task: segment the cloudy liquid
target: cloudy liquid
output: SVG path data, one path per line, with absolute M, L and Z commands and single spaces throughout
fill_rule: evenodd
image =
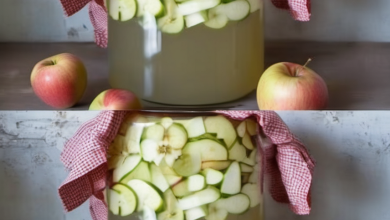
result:
M 121 88 L 133 91 L 141 98 L 145 100 L 159 103 L 177 105 L 194 105 L 213 104 L 231 101 L 243 97 L 255 89 L 264 67 L 263 24 L 262 8 L 240 21 L 229 21 L 228 25 L 221 29 L 211 29 L 202 24 L 188 28 L 177 34 L 168 34 L 159 32 L 152 22 L 143 21 L 149 25 L 140 25 L 136 18 L 123 23 L 109 18 L 109 83 L 114 88 Z

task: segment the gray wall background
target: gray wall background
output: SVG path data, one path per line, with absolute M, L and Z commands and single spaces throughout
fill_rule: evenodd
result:
M 265 33 L 266 39 L 292 39 L 322 41 L 363 41 L 386 42 L 390 41 L 390 16 L 387 15 L 390 8 L 390 1 L 386 0 L 377 0 L 373 1 L 367 0 L 312 0 L 312 14 L 311 21 L 307 22 L 298 22 L 293 20 L 290 16 L 288 12 L 277 9 L 272 5 L 270 0 L 264 0 L 265 10 Z M 93 42 L 93 28 L 89 20 L 88 11 L 87 7 L 72 17 L 66 18 L 63 14 L 62 8 L 58 0 L 0 0 L 0 42 L 16 41 L 21 42 L 41 41 L 45 42 L 82 41 Z

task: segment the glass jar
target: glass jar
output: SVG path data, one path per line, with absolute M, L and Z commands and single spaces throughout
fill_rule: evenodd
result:
M 109 60 L 109 82 L 112 87 L 131 90 L 144 100 L 158 103 L 176 105 L 200 105 L 221 103 L 236 100 L 252 92 L 256 87 L 264 67 L 263 22 L 263 0 L 161 0 L 161 8 L 155 5 L 138 9 L 133 16 L 128 10 L 119 17 L 116 2 L 122 0 L 111 0 L 108 4 L 109 11 L 108 32 L 109 40 L 108 44 Z M 156 0 L 125 0 L 130 2 L 134 1 L 139 8 L 147 2 L 160 2 Z
M 262 162 L 256 138 L 260 138 L 257 124 L 250 119 L 239 121 L 233 120 L 221 115 L 184 115 L 140 113 L 133 113 L 123 122 L 116 137 L 109 147 L 108 154 L 109 177 L 106 192 L 106 199 L 109 209 L 109 219 L 176 220 L 193 220 L 197 219 L 216 220 L 231 220 L 235 219 L 258 220 L 263 220 L 263 199 L 260 191 L 259 176 Z

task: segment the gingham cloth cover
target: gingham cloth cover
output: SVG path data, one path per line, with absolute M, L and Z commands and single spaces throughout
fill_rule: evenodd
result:
M 80 10 L 84 7 L 89 3 L 89 14 L 91 22 L 94 28 L 95 40 L 96 44 L 101 47 L 106 48 L 108 43 L 107 18 L 107 11 L 105 6 L 103 0 L 60 0 L 62 6 L 66 16 L 71 16 Z M 309 21 L 311 13 L 311 7 L 310 0 L 271 0 L 274 6 L 278 8 L 283 9 L 289 10 L 293 18 L 298 21 Z
M 89 199 L 91 216 L 95 220 L 108 220 L 108 211 L 107 206 L 104 200 L 103 192 L 108 171 L 106 152 L 111 142 L 115 137 L 121 123 L 128 112 L 124 111 L 102 111 L 98 116 L 82 125 L 76 132 L 65 144 L 63 152 L 61 154 L 61 160 L 70 173 L 66 179 L 58 189 L 59 194 L 66 212 L 71 211 L 79 206 Z M 263 155 L 265 168 L 264 173 L 268 176 L 271 196 L 278 202 L 284 203 L 288 203 L 293 212 L 300 215 L 306 215 L 310 213 L 311 206 L 310 201 L 310 192 L 313 170 L 315 165 L 313 160 L 304 146 L 289 130 L 285 124 L 275 112 L 271 111 L 216 111 L 216 113 L 240 120 L 251 117 L 256 119 L 263 132 L 273 143 L 263 147 Z

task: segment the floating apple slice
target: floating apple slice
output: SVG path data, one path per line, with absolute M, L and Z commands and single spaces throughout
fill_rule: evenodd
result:
M 217 204 L 219 200 L 216 200 L 218 201 L 212 203 L 208 205 L 208 215 L 204 218 L 207 220 L 225 220 L 227 218 L 228 214 L 228 213 L 225 209 L 219 208 L 218 209 Z
M 197 137 L 206 133 L 203 117 L 199 116 L 191 119 L 185 120 L 175 120 L 175 122 L 183 125 L 186 130 L 188 134 L 188 138 L 192 138 Z
M 260 197 L 261 197 L 258 184 L 254 183 L 246 183 L 242 188 L 241 192 L 245 194 L 249 197 L 250 201 L 250 207 L 252 208 L 256 206 L 260 203 Z
M 158 214 L 158 220 L 184 220 L 184 214 L 183 210 L 179 208 L 177 199 L 176 198 L 172 191 L 169 188 L 164 194 L 165 207 L 165 211 L 162 212 Z
M 257 149 L 253 149 L 255 150 L 252 150 L 249 156 L 249 157 L 244 158 L 242 161 L 242 162 L 251 166 L 255 166 L 257 158 Z
M 250 173 L 254 171 L 254 168 L 253 167 L 248 165 L 244 163 L 240 163 L 241 172 Z
M 205 178 L 207 184 L 210 185 L 216 185 L 220 183 L 223 179 L 223 173 L 220 172 L 220 171 L 209 168 L 207 168 L 200 172 Z
M 230 165 L 232 161 L 227 160 L 225 161 L 206 161 L 202 162 L 201 167 L 202 170 L 209 168 L 211 168 L 215 170 L 222 170 L 226 169 Z
M 246 150 L 244 146 L 242 145 L 236 140 L 232 147 L 229 151 L 229 160 L 243 161 L 246 157 Z
M 188 15 L 199 12 L 205 10 L 210 9 L 220 4 L 220 0 L 187 0 L 178 4 L 178 10 L 180 14 L 184 15 Z
M 224 178 L 222 182 L 221 188 L 221 192 L 222 194 L 233 195 L 239 193 L 241 189 L 241 171 L 239 163 L 235 161 L 236 162 L 232 162 L 230 166 L 228 168 L 225 174 L 224 173 Z
M 206 216 L 208 212 L 207 208 L 204 204 L 204 206 L 196 207 L 185 211 L 185 219 L 188 220 L 196 220 Z
M 162 172 L 160 168 L 154 164 L 149 164 L 151 176 L 151 183 L 153 184 L 163 192 L 165 192 L 169 187 L 169 185 Z
M 170 146 L 175 149 L 179 149 L 183 148 L 187 141 L 187 133 L 185 129 L 182 125 L 178 124 L 174 123 L 176 124 L 172 124 L 167 130 L 167 134 L 166 141 L 168 141 L 169 145 Z
M 206 11 L 202 11 L 198 12 L 184 16 L 185 22 L 187 28 L 197 25 L 206 21 L 207 19 L 207 15 Z
M 166 12 L 166 14 L 162 17 L 157 20 L 157 24 L 159 28 L 162 32 L 167 33 L 173 34 L 178 33 L 182 31 L 185 25 L 184 22 L 184 16 L 177 12 L 178 8 L 176 2 L 173 0 L 163 0 L 165 6 Z
M 183 151 L 183 153 L 174 163 L 172 167 L 175 172 L 180 175 L 183 176 L 187 177 L 198 173 L 201 169 L 201 154 L 198 152 L 184 153 Z
M 128 153 L 130 154 L 139 153 L 140 151 L 140 143 L 142 134 L 145 126 L 148 121 L 145 117 L 144 117 L 140 115 L 136 114 L 131 116 L 131 117 L 127 119 L 128 124 L 126 133 L 125 137 L 125 141 L 127 145 L 126 148 Z
M 108 12 L 111 17 L 115 20 L 123 21 L 127 21 L 131 19 L 135 16 L 137 8 L 137 4 L 136 4 L 135 0 L 109 0 Z
M 254 149 L 254 144 L 253 146 L 252 140 L 248 133 L 246 131 L 242 139 L 243 146 L 244 145 L 247 149 L 252 150 Z
M 205 182 L 205 178 L 201 175 L 197 174 L 190 176 L 186 179 L 185 180 L 180 182 L 173 187 L 172 186 L 172 190 L 175 195 L 175 196 L 180 197 L 186 196 L 192 193 L 193 192 L 198 191 L 202 189 L 206 186 Z
M 161 124 L 156 124 L 146 127 L 144 132 L 142 136 L 142 140 L 149 140 L 158 141 L 162 141 L 164 137 L 165 129 Z
M 231 196 L 227 198 L 223 198 L 217 201 L 216 204 L 217 208 L 224 209 L 228 212 L 234 214 L 241 214 L 247 211 L 250 207 L 250 201 L 249 197 L 246 194 L 240 193 L 239 194 Z
M 229 20 L 227 16 L 225 14 L 219 13 L 218 12 L 218 6 L 209 10 L 208 11 L 208 20 L 203 23 L 208 27 L 215 29 L 220 29 L 224 27 L 228 24 Z
M 254 120 L 250 119 L 246 119 L 245 122 L 246 120 L 246 129 L 251 137 L 252 136 L 253 136 L 257 134 L 257 126 L 258 126 L 256 122 Z M 254 0 L 257 1 L 259 0 Z
M 244 19 L 245 17 L 249 15 L 250 11 L 250 5 L 248 1 L 244 0 L 236 0 L 228 3 L 217 5 L 217 13 L 219 13 L 223 14 L 227 16 L 229 20 L 236 21 Z
M 219 199 L 221 195 L 220 196 L 220 191 L 216 188 L 212 186 L 208 186 L 207 188 L 184 197 L 180 199 L 178 199 L 179 207 L 183 210 L 187 210 L 207 204 L 211 203 Z
M 131 180 L 133 179 L 137 179 L 142 180 L 149 182 L 151 181 L 151 173 L 148 162 L 142 161 L 141 161 L 132 171 L 120 180 L 120 182 L 126 183 Z
M 112 188 L 108 190 L 108 205 L 109 209 L 113 214 L 121 216 L 127 216 L 131 214 L 135 211 L 137 204 L 137 199 L 133 190 L 127 186 L 123 184 L 115 184 Z
M 228 148 L 231 148 L 237 136 L 236 131 L 232 124 L 231 123 L 228 119 L 221 115 L 217 115 L 219 116 L 210 116 L 206 118 L 204 122 L 205 124 L 206 131 L 209 133 L 216 133 L 218 138 L 219 138 L 223 139 L 226 144 Z
M 239 137 L 243 137 L 247 130 L 247 128 L 246 121 L 242 121 L 237 127 L 236 130 Z
M 138 165 L 141 161 L 141 156 L 139 155 L 131 155 L 127 156 L 122 165 L 113 170 L 113 180 L 114 182 L 118 182 L 124 178 L 134 170 Z
M 164 205 L 162 196 L 163 194 L 159 189 L 148 183 L 144 181 L 136 179 L 135 179 L 128 181 L 127 185 L 131 187 L 137 195 L 138 201 L 137 211 L 142 211 L 144 206 L 147 206 L 155 211 L 160 211 L 164 208 L 163 203 Z
M 144 10 L 152 15 L 156 17 L 158 17 L 164 13 L 164 7 L 161 1 L 159 0 L 148 0 L 144 6 Z
M 228 153 L 225 147 L 217 142 L 213 140 L 205 139 L 201 140 L 187 143 L 183 149 L 183 154 L 200 154 L 202 162 L 205 161 L 210 161 L 227 160 L 228 158 Z

